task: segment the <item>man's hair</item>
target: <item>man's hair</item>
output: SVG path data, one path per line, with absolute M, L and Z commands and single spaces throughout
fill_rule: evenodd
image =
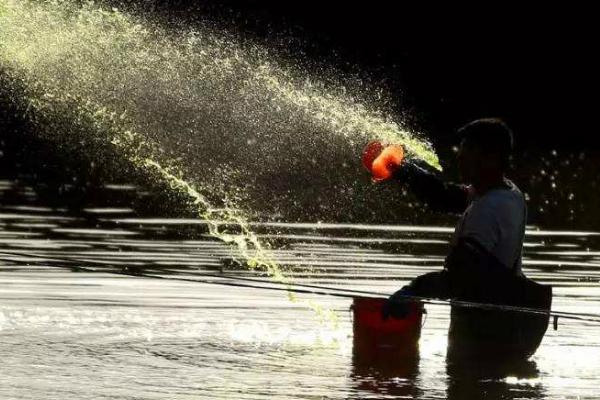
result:
M 471 146 L 479 149 L 488 154 L 497 154 L 501 160 L 503 169 L 508 167 L 509 161 L 513 148 L 513 135 L 512 131 L 505 122 L 497 118 L 485 118 L 475 120 L 470 122 L 458 129 L 458 134 L 461 139 L 467 146 Z

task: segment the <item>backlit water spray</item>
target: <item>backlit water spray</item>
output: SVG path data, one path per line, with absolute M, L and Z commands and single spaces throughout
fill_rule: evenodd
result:
M 282 65 L 265 50 L 253 45 L 241 45 L 227 35 L 216 34 L 210 29 L 167 29 L 140 16 L 133 16 L 98 3 L 61 0 L 0 0 L 0 68 L 15 86 L 29 118 L 44 118 L 44 127 L 39 132 L 47 140 L 58 144 L 70 141 L 89 141 L 99 146 L 114 146 L 120 155 L 145 175 L 167 183 L 173 191 L 184 194 L 198 216 L 206 221 L 211 235 L 236 246 L 236 252 L 249 267 L 263 270 L 279 282 L 291 283 L 247 224 L 248 212 L 278 213 L 284 217 L 295 210 L 340 209 L 356 200 L 354 180 L 346 178 L 356 174 L 360 149 L 368 140 L 379 139 L 405 145 L 409 157 L 418 157 L 439 169 L 438 159 L 428 143 L 411 134 L 390 118 L 358 101 L 341 88 L 330 89 L 302 73 L 300 69 Z

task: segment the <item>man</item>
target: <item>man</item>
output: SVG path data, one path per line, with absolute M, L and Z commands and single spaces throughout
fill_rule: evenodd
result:
M 431 297 L 485 303 L 548 308 L 551 294 L 523 276 L 521 269 L 521 254 L 526 222 L 526 205 L 524 197 L 516 185 L 505 177 L 514 140 L 512 133 L 505 123 L 497 119 L 480 119 L 469 123 L 458 130 L 461 140 L 457 161 L 461 178 L 464 184 L 447 183 L 413 163 L 403 162 L 399 165 L 390 164 L 394 179 L 408 185 L 419 199 L 435 210 L 449 212 L 462 213 L 455 230 L 443 270 L 420 276 L 391 296 L 383 310 L 383 318 L 402 318 L 408 309 L 404 296 Z M 491 345 L 494 353 L 503 354 L 508 350 L 520 353 L 526 357 L 533 353 L 540 343 L 539 331 L 545 332 L 548 319 L 511 313 L 476 309 L 461 309 L 453 306 L 450 333 L 450 353 L 489 353 Z M 533 324 L 537 333 L 535 338 L 524 335 L 521 327 Z M 477 341 L 484 345 L 472 347 Z

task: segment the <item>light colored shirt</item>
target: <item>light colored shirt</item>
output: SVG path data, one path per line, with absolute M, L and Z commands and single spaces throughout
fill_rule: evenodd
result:
M 475 195 L 461 217 L 454 233 L 453 243 L 457 242 L 459 238 L 467 238 L 475 240 L 482 246 L 503 265 L 510 269 L 515 269 L 515 273 L 521 273 L 521 254 L 526 221 L 526 204 L 523 194 L 513 182 L 505 180 L 506 187 L 492 189 L 480 196 Z

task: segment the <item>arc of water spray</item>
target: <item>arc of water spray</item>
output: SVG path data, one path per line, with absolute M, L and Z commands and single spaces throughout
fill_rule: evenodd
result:
M 67 93 L 54 94 L 51 89 L 43 87 L 42 83 L 29 76 L 13 64 L 1 59 L 2 65 L 11 73 L 12 77 L 27 82 L 30 86 L 25 88 L 26 94 L 27 113 L 35 118 L 35 114 L 48 115 L 54 111 L 56 104 L 64 100 L 77 118 L 87 119 L 94 125 L 98 132 L 108 133 L 106 139 L 136 168 L 147 174 L 153 172 L 173 189 L 188 196 L 197 216 L 205 221 L 210 235 L 236 247 L 238 256 L 244 261 L 239 264 L 266 272 L 275 282 L 291 285 L 293 281 L 284 274 L 280 267 L 249 226 L 247 222 L 239 212 L 229 207 L 215 208 L 192 183 L 183 178 L 183 174 L 170 159 L 159 161 L 161 151 L 157 144 L 129 129 L 120 128 L 119 120 L 124 118 L 109 111 L 103 106 Z M 316 302 L 301 301 L 315 311 L 321 320 L 335 323 L 337 319 L 331 310 L 326 310 Z M 234 234 L 221 230 L 222 226 L 233 226 L 239 228 L 239 233 Z M 288 295 L 289 299 L 295 302 L 299 301 L 293 292 L 289 290 Z M 5 4 L 0 0 L 0 13 L 5 12 Z
M 86 123 L 103 143 L 109 142 L 118 149 L 120 154 L 138 169 L 165 182 L 174 190 L 187 195 L 197 215 L 205 220 L 211 235 L 236 246 L 248 267 L 261 269 L 280 282 L 290 281 L 249 227 L 242 213 L 229 207 L 215 208 L 192 182 L 184 179 L 185 173 L 163 150 L 153 136 L 164 130 L 160 123 L 161 113 L 148 123 L 139 121 L 148 117 L 143 111 L 145 91 L 138 92 L 140 85 L 151 84 L 147 79 L 154 78 L 162 94 L 175 102 L 191 97 L 182 107 L 190 106 L 191 102 L 225 97 L 232 112 L 242 115 L 242 123 L 252 126 L 253 118 L 270 120 L 281 102 L 293 115 L 278 116 L 289 125 L 308 117 L 315 127 L 326 127 L 328 131 L 362 143 L 376 135 L 390 142 L 402 142 L 412 154 L 439 168 L 437 157 L 428 144 L 409 134 L 380 114 L 371 112 L 351 99 L 340 98 L 309 85 L 299 86 L 293 82 L 293 75 L 255 56 L 241 57 L 235 45 L 233 51 L 221 39 L 203 35 L 206 45 L 197 51 L 192 48 L 197 39 L 192 35 L 186 38 L 188 44 L 172 41 L 167 34 L 141 20 L 93 3 L 63 0 L 0 0 L 0 66 L 25 87 L 24 97 L 30 112 L 48 117 L 61 112 Z M 189 78 L 197 73 L 205 74 L 194 79 L 191 86 L 171 87 L 174 82 L 164 82 L 166 76 Z M 161 62 L 166 57 L 178 55 L 182 51 L 192 52 L 172 62 Z M 240 232 L 235 234 L 223 230 L 224 222 L 237 227 Z M 208 93 L 191 93 L 206 88 L 204 80 L 208 82 Z M 205 111 L 210 118 L 214 112 L 209 103 Z M 138 114 L 134 117 L 126 115 L 130 109 Z M 179 64 L 189 67 L 190 71 L 178 68 Z M 120 99 L 129 95 L 128 90 L 134 91 L 130 98 Z M 229 120 L 226 128 L 236 127 Z M 255 112 L 249 116 L 244 115 L 245 111 Z M 238 72 L 244 78 L 238 83 Z M 141 110 L 135 108 L 141 100 Z
M 30 71 L 35 69 L 35 61 L 44 62 L 43 58 L 36 61 L 38 55 L 33 52 L 33 57 L 24 56 L 30 49 L 22 47 L 23 43 L 11 44 L 11 31 L 18 22 L 23 24 L 16 29 L 21 36 L 28 30 L 44 29 L 40 27 L 27 25 L 36 23 L 36 19 L 31 17 L 32 13 L 41 12 L 46 19 L 56 18 L 50 22 L 57 24 L 56 30 L 64 31 L 68 27 L 60 26 L 62 14 L 73 7 L 73 2 L 62 0 L 38 1 L 40 2 L 24 1 L 0 0 L 0 57 L 0 65 L 16 79 L 25 83 L 27 110 L 31 113 L 46 115 L 56 112 L 55 106 L 62 102 L 62 111 L 70 110 L 77 119 L 87 119 L 96 130 L 108 134 L 104 139 L 113 145 L 138 169 L 147 173 L 153 172 L 173 189 L 183 193 L 189 197 L 190 202 L 198 216 L 206 221 L 210 235 L 235 245 L 248 267 L 264 270 L 277 281 L 285 283 L 287 279 L 240 214 L 229 207 L 216 209 L 210 203 L 191 182 L 184 179 L 182 171 L 170 160 L 163 156 L 159 145 L 133 130 L 122 126 L 125 115 L 117 115 L 101 104 L 69 92 L 60 87 L 51 87 L 58 81 L 54 78 L 32 76 Z M 114 16 L 122 21 L 127 18 L 116 10 L 106 11 L 89 2 L 85 6 L 90 13 L 89 18 L 109 19 Z M 240 230 L 239 234 L 228 233 L 221 230 L 223 222 L 237 226 Z M 75 18 L 76 23 L 81 23 L 82 18 Z

